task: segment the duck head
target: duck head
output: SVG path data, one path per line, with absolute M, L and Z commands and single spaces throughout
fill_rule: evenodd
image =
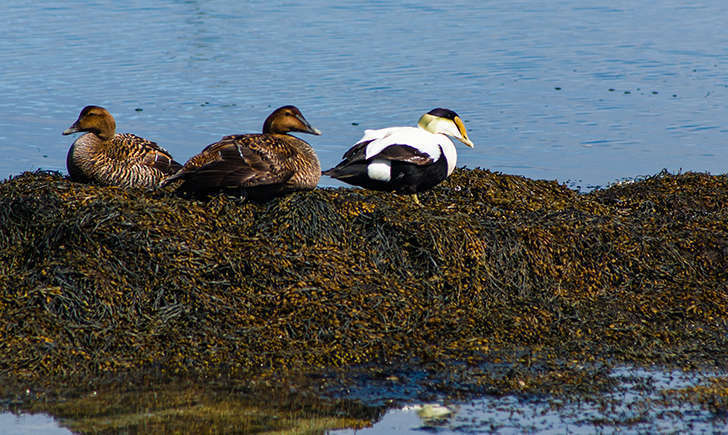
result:
M 114 118 L 107 110 L 102 107 L 96 106 L 86 106 L 81 112 L 77 120 L 61 134 L 66 135 L 78 132 L 89 132 L 95 134 L 104 140 L 111 139 L 115 134 L 116 127 Z
M 289 132 L 302 132 L 321 136 L 321 132 L 317 129 L 312 127 L 296 106 L 288 105 L 277 109 L 266 118 L 263 128 L 263 133 L 270 133 L 285 134 Z
M 474 145 L 468 137 L 466 129 L 460 117 L 454 111 L 443 108 L 436 108 L 423 115 L 418 122 L 418 127 L 434 134 L 443 134 L 451 136 L 457 139 L 466 145 L 472 148 Z

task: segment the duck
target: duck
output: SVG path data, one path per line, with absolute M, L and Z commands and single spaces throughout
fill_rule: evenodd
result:
M 102 185 L 136 188 L 155 189 L 163 178 L 177 172 L 183 166 L 174 160 L 171 154 L 154 142 L 130 133 L 117 133 L 115 120 L 108 110 L 100 106 L 90 105 L 83 108 L 75 122 L 61 134 L 68 135 L 79 132 L 87 132 L 75 140 L 71 146 L 67 155 L 67 167 L 71 180 L 88 183 L 92 182 Z
M 242 134 L 225 136 L 220 140 L 207 146 L 198 154 L 189 159 L 178 172 L 162 181 L 161 186 L 166 186 L 178 180 L 184 180 L 176 189 L 180 193 L 205 198 L 210 193 L 217 191 L 232 193 L 239 193 L 241 197 L 256 200 L 265 200 L 286 193 L 298 190 L 312 190 L 317 186 L 321 173 L 320 162 L 313 148 L 306 142 L 288 133 L 295 132 L 321 135 L 321 131 L 312 127 L 298 108 L 292 105 L 286 105 L 276 109 L 266 118 L 263 125 L 262 134 Z
M 333 168 L 323 171 L 323 174 L 352 185 L 374 190 L 387 191 L 412 195 L 415 203 L 420 204 L 416 194 L 430 189 L 444 180 L 453 172 L 457 161 L 457 155 L 455 146 L 448 136 L 454 137 L 469 147 L 474 146 L 459 115 L 450 109 L 442 108 L 435 108 L 420 117 L 416 127 L 403 126 L 364 131 L 364 136 L 343 155 L 343 160 Z

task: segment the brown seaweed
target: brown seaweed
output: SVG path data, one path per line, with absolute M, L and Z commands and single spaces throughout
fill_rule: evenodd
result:
M 728 354 L 728 177 L 697 173 L 661 174 L 582 195 L 554 181 L 534 180 L 482 170 L 459 170 L 440 186 L 420 195 L 421 208 L 405 196 L 354 189 L 324 189 L 295 193 L 264 203 L 243 202 L 221 195 L 206 202 L 188 201 L 165 191 L 151 192 L 77 184 L 55 173 L 25 173 L 0 185 L 0 394 L 10 396 L 30 386 L 56 392 L 145 380 L 194 379 L 254 390 L 280 384 L 297 388 L 347 381 L 325 374 L 355 368 L 386 378 L 393 367 L 424 367 L 434 373 L 464 374 L 457 385 L 477 393 L 524 391 L 556 393 L 603 386 L 574 365 L 625 363 L 640 365 L 662 364 L 688 368 L 724 367 Z M 480 368 L 505 361 L 516 370 L 500 377 Z M 439 391 L 458 393 L 444 385 Z

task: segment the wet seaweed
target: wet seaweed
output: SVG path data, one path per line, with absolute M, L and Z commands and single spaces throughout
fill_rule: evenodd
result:
M 567 361 L 721 367 L 728 358 L 728 178 L 697 173 L 661 174 L 582 195 L 554 181 L 542 181 L 479 170 L 458 169 L 444 184 L 420 195 L 421 207 L 405 196 L 354 189 L 319 189 L 256 203 L 219 195 L 205 202 L 186 200 L 166 191 L 150 192 L 73 183 L 57 173 L 25 173 L 0 184 L 0 380 L 0 394 L 11 395 L 30 386 L 59 391 L 148 376 L 161 380 L 172 378 L 225 379 L 227 385 L 316 384 L 312 375 L 363 366 L 375 374 L 401 363 L 446 374 L 457 372 L 456 363 L 470 368 L 507 361 L 517 372 L 500 380 L 486 374 L 471 378 L 469 389 L 478 393 L 518 391 L 547 392 L 584 385 L 584 377 L 564 368 Z M 534 375 L 529 368 L 536 364 L 551 368 Z

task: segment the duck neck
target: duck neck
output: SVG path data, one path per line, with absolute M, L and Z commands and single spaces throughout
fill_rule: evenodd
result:
M 263 134 L 286 134 L 289 130 L 281 128 L 272 116 L 269 116 L 265 121 L 263 127 Z
M 422 129 L 431 133 L 438 133 L 435 128 L 436 124 L 437 118 L 429 114 L 425 114 L 418 120 L 417 127 Z
M 115 122 L 113 118 L 104 118 L 99 121 L 97 125 L 87 131 L 94 133 L 102 140 L 107 141 L 111 139 L 115 136 Z

